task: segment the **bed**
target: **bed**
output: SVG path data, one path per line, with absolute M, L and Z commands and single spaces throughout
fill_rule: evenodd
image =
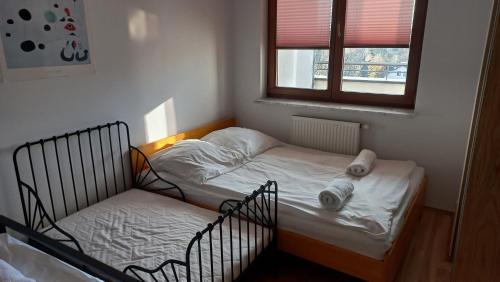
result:
M 132 159 L 145 155 L 140 150 L 130 145 L 128 126 L 121 121 L 24 144 L 14 152 L 14 161 L 25 222 L 25 228 L 38 239 L 28 241 L 45 252 L 58 254 L 58 248 L 67 251 L 61 256 L 67 261 L 83 261 L 106 268 L 110 274 L 84 264 L 73 265 L 98 277 L 103 274 L 106 281 L 234 281 L 240 279 L 252 267 L 253 263 L 276 246 L 277 204 L 277 182 L 268 181 L 249 194 L 227 205 L 222 204 L 215 210 L 204 209 L 185 202 L 185 193 L 173 182 L 163 179 L 153 170 L 149 170 L 148 183 L 137 177 L 137 162 Z M 53 244 L 40 244 L 40 238 Z M 165 192 L 172 193 L 171 197 L 165 196 Z M 142 165 L 148 165 L 147 159 Z
M 357 187 L 364 187 L 367 191 L 366 196 L 380 203 L 364 208 L 364 201 L 352 207 L 349 218 L 340 218 L 342 225 L 328 219 L 332 214 L 310 203 L 317 202 L 317 196 L 328 179 L 339 177 L 347 177 L 344 172 L 346 167 L 355 157 L 322 152 L 286 144 L 261 153 L 236 169 L 214 178 L 201 185 L 188 181 L 168 172 L 159 172 L 162 178 L 174 181 L 183 189 L 189 202 L 214 210 L 224 199 L 241 197 L 250 192 L 246 187 L 256 184 L 259 179 L 268 177 L 280 183 L 278 246 L 281 250 L 370 281 L 392 281 L 397 273 L 398 267 L 403 260 L 414 229 L 422 209 L 426 185 L 426 179 L 424 169 L 409 161 L 387 161 L 379 160 L 373 172 L 368 176 L 360 179 L 350 178 Z M 149 156 L 186 138 L 200 138 L 215 130 L 235 126 L 235 121 L 231 119 L 215 123 L 150 144 L 140 146 Z M 374 222 L 382 226 L 373 228 L 364 224 L 351 223 L 352 216 L 359 220 L 368 215 L 377 215 L 380 220 Z M 357 218 L 355 217 L 360 208 L 364 212 Z M 379 188 L 369 190 L 371 186 Z M 388 214 L 384 209 L 390 210 Z

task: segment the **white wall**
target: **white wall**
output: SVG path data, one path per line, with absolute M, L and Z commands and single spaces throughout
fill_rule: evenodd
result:
M 234 0 L 233 49 L 235 107 L 236 117 L 243 126 L 259 129 L 286 141 L 289 137 L 290 117 L 295 114 L 335 119 L 357 121 L 371 124 L 371 129 L 363 133 L 362 140 L 363 146 L 375 150 L 380 157 L 394 159 L 413 159 L 426 169 L 430 182 L 427 200 L 429 206 L 450 210 L 454 209 L 458 193 L 467 140 L 487 33 L 492 1 L 449 0 L 429 1 L 427 20 L 421 65 L 416 106 L 417 116 L 409 119 L 365 113 L 352 113 L 339 111 L 317 110 L 302 110 L 294 108 L 256 104 L 254 100 L 264 96 L 265 74 L 265 0 Z
M 12 162 L 12 150 L 25 141 L 114 120 L 124 120 L 130 124 L 133 145 L 147 141 L 145 117 L 158 116 L 147 114 L 165 104 L 167 121 L 166 125 L 153 125 L 169 134 L 233 114 L 233 100 L 237 119 L 245 126 L 256 128 L 284 140 L 288 140 L 290 115 L 297 114 L 370 123 L 373 127 L 363 134 L 363 146 L 376 150 L 382 158 L 413 159 L 426 168 L 430 181 L 427 203 L 432 206 L 450 210 L 454 208 L 458 189 L 490 12 L 491 0 L 474 1 L 454 0 L 429 1 L 429 7 L 416 110 L 417 116 L 410 119 L 359 113 L 301 110 L 292 108 L 254 104 L 254 100 L 264 95 L 265 75 L 265 0 L 152 0 L 148 1 L 114 0 L 102 1 L 88 0 L 97 74 L 79 77 L 0 84 L 0 212 L 18 218 L 20 202 L 18 198 Z
M 132 144 L 140 144 L 146 141 L 145 115 L 165 103 L 168 130 L 165 134 L 194 127 L 210 121 L 232 115 L 232 102 L 230 94 L 229 47 L 228 9 L 230 0 L 156 0 L 144 1 L 122 0 L 89 0 L 88 4 L 94 49 L 93 48 L 97 74 L 70 78 L 59 78 L 25 82 L 0 84 L 0 210 L 2 214 L 8 206 L 8 214 L 17 218 L 20 206 L 12 161 L 12 152 L 15 147 L 26 141 L 65 132 L 69 129 L 76 129 L 116 120 L 123 120 L 130 124 Z

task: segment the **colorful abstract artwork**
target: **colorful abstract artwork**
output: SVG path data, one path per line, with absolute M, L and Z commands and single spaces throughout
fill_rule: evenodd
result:
M 4 68 L 12 70 L 30 68 L 38 68 L 85 65 L 91 65 L 91 53 L 84 4 L 83 0 L 0 0 L 0 36 L 3 53 Z

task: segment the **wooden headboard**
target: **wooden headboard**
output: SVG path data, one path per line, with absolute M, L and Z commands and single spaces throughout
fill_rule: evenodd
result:
M 138 147 L 147 157 L 161 150 L 169 147 L 173 145 L 177 142 L 187 139 L 199 139 L 203 137 L 211 132 L 229 127 L 236 126 L 236 119 L 230 118 L 209 123 L 197 128 L 184 132 L 179 133 L 175 135 L 164 138 L 151 143 L 141 145 Z

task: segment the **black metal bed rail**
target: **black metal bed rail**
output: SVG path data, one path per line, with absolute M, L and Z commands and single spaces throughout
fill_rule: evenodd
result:
M 184 193 L 178 186 L 162 178 L 152 168 L 146 156 L 138 149 L 130 145 L 129 128 L 127 124 L 120 121 L 115 122 L 89 128 L 24 144 L 17 148 L 13 154 L 13 158 L 25 223 L 26 226 L 36 231 L 42 230 L 46 232 L 54 228 L 65 236 L 62 241 L 72 242 L 81 251 L 79 244 L 71 235 L 58 228 L 55 222 L 76 212 L 132 188 L 136 188 L 159 193 L 172 189 L 178 191 L 181 199 L 185 201 Z M 150 184 L 161 182 L 166 185 L 159 188 L 151 188 Z M 149 183 L 144 183 L 149 175 L 154 177 Z M 140 174 L 146 167 L 150 168 L 146 174 Z
M 0 215 L 0 234 L 6 233 L 7 229 L 15 231 L 28 238 L 33 243 L 38 246 L 40 246 L 42 251 L 50 251 L 50 254 L 59 259 L 89 274 L 105 281 L 120 282 L 133 282 L 138 280 L 121 272 L 82 253 L 52 239 L 8 218 Z
M 191 240 L 187 248 L 184 262 L 176 260 L 168 260 L 154 269 L 147 269 L 136 266 L 129 266 L 123 271 L 131 274 L 141 281 L 148 279 L 152 281 L 238 281 L 246 272 L 252 263 L 272 248 L 277 248 L 277 207 L 278 187 L 276 182 L 269 181 L 242 201 L 229 200 L 232 205 L 221 209 L 222 213 L 214 222 L 208 224 L 206 228 L 196 234 Z M 229 248 L 224 244 L 224 240 L 229 241 Z M 226 269 L 229 264 L 230 270 Z
M 186 271 L 187 281 L 192 281 L 192 271 L 193 269 L 191 257 L 193 249 L 196 243 L 199 281 L 204 281 L 201 241 L 208 233 L 209 254 L 209 258 L 210 272 L 210 276 L 205 280 L 214 281 L 214 272 L 213 233 L 215 229 L 219 233 L 221 266 L 220 264 L 221 275 L 220 276 L 223 282 L 225 278 L 223 232 L 223 224 L 227 218 L 229 225 L 230 256 L 231 282 L 241 278 L 245 271 L 242 244 L 242 219 L 245 226 L 246 224 L 246 231 L 247 269 L 251 263 L 251 235 L 253 232 L 254 246 L 253 252 L 255 261 L 268 247 L 276 246 L 277 230 L 277 214 L 278 186 L 276 181 L 269 181 L 243 200 L 238 202 L 235 206 L 220 212 L 224 212 L 217 220 L 210 224 L 203 230 L 197 233 L 188 246 L 186 253 L 186 261 L 187 269 Z M 236 250 L 233 244 L 233 218 L 237 219 L 238 232 Z M 238 273 L 235 273 L 235 251 L 237 251 L 239 262 L 237 267 Z M 261 248 L 259 252 L 258 233 L 258 226 L 260 222 Z M 271 205 L 271 196 L 274 195 L 274 210 Z M 253 222 L 253 229 L 251 231 L 250 222 Z M 267 232 L 267 246 L 265 246 L 266 236 Z
M 29 142 L 17 148 L 14 153 L 13 158 L 23 211 L 25 224 L 36 231 L 46 226 L 46 220 L 56 221 L 84 208 L 131 188 L 129 155 L 127 153 L 130 147 L 129 129 L 126 123 L 119 121 L 39 140 L 35 142 Z M 50 209 L 42 214 L 41 206 L 48 206 Z
M 170 190 L 176 190 L 180 195 L 180 197 L 176 197 L 185 202 L 186 200 L 185 194 L 183 192 L 176 184 L 169 181 L 160 176 L 153 167 L 150 162 L 146 155 L 139 149 L 131 145 L 130 150 L 130 156 L 132 164 L 132 176 L 133 184 L 135 188 L 141 189 L 161 194 Z M 157 182 L 162 182 L 165 186 L 158 185 Z M 153 187 L 150 185 L 157 184 Z

